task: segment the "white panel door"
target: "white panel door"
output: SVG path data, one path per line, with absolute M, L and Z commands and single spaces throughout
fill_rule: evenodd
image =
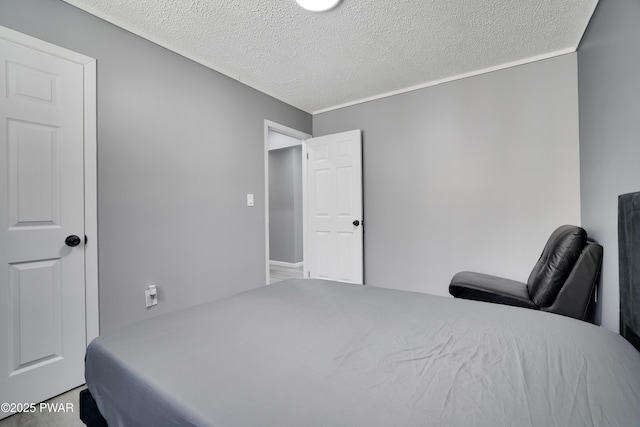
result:
M 85 310 L 83 124 L 83 69 L 82 65 L 0 38 L 0 317 L 0 402 L 37 403 L 84 383 L 83 360 L 86 347 Z M 74 241 L 65 242 L 72 234 L 80 238 Z M 0 412 L 0 419 L 12 414 Z
M 307 220 L 305 264 L 308 277 L 363 284 L 362 163 L 361 130 L 354 130 L 306 140 L 308 157 L 307 164 L 307 207 L 306 212 Z

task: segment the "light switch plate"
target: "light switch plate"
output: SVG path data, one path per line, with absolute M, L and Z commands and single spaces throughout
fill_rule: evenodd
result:
M 247 193 L 247 206 L 249 207 L 253 207 L 254 205 L 254 194 L 249 193 L 248 195 Z
M 153 285 L 149 285 L 145 291 L 145 300 L 146 308 L 149 308 L 158 304 L 157 296 L 157 289 L 156 285 L 151 284 Z

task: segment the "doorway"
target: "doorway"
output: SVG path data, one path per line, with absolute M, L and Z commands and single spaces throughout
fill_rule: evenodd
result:
M 273 283 L 290 278 L 301 278 L 304 270 L 303 242 L 304 236 L 305 177 L 306 169 L 303 159 L 306 154 L 305 140 L 311 137 L 307 134 L 270 121 L 265 120 L 265 181 L 266 283 Z

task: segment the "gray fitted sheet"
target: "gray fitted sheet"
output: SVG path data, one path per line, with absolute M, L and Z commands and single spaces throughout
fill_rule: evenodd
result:
M 492 426 L 640 426 L 640 354 L 619 335 L 575 319 L 519 308 L 373 287 L 306 279 L 279 283 L 139 323 L 118 332 L 102 335 L 88 346 L 86 361 L 86 382 L 109 426 L 208 426 L 231 427 L 268 426 Z

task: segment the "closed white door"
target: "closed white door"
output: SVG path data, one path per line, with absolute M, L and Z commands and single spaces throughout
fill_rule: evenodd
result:
M 361 130 L 354 130 L 306 140 L 308 157 L 307 164 L 307 194 L 305 256 L 305 265 L 308 277 L 363 284 L 362 161 Z
M 82 65 L 0 38 L 0 402 L 37 403 L 84 383 L 83 360 L 86 347 L 84 229 L 83 118 L 83 70 Z M 0 419 L 12 414 L 0 412 Z

